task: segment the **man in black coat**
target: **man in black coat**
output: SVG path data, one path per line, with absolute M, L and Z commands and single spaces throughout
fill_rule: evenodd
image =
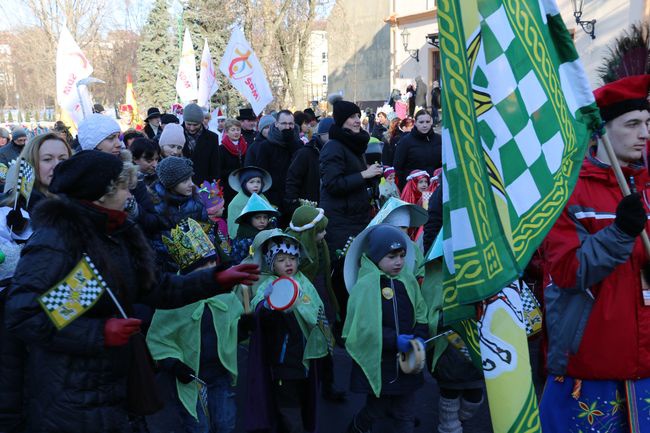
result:
M 303 144 L 296 133 L 293 114 L 287 110 L 283 110 L 278 113 L 277 121 L 270 127 L 267 141 L 259 143 L 258 152 L 256 159 L 252 165 L 265 169 L 271 174 L 272 180 L 272 186 L 265 194 L 270 203 L 278 207 L 281 213 L 280 222 L 281 227 L 287 226 L 292 216 L 287 210 L 285 206 L 286 179 L 288 170 L 294 154 Z
M 192 160 L 194 165 L 194 174 L 192 178 L 194 183 L 198 185 L 207 180 L 209 182 L 218 178 L 219 160 L 218 146 L 219 140 L 218 136 L 214 132 L 210 131 L 203 126 L 203 122 L 204 116 L 203 111 L 196 103 L 191 103 L 185 107 L 183 113 L 184 121 L 183 126 L 185 130 L 186 139 L 186 143 L 183 149 L 183 156 Z
M 144 120 L 146 124 L 144 128 L 144 132 L 149 139 L 154 139 L 159 136 L 162 131 L 161 124 L 161 113 L 157 107 L 150 107 L 147 112 L 147 118 Z
M 379 112 L 376 117 L 376 121 L 371 131 L 371 137 L 374 137 L 385 143 L 386 143 L 385 134 L 388 128 L 389 122 L 385 113 L 383 112 Z
M 239 110 L 239 115 L 236 119 L 241 122 L 241 133 L 244 138 L 249 145 L 252 144 L 256 136 L 256 131 L 257 117 L 254 112 L 251 108 L 245 108 Z

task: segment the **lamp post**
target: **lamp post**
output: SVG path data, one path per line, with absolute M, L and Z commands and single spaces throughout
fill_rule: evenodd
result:
M 596 18 L 588 21 L 580 19 L 583 13 L 583 8 L 584 0 L 572 0 L 574 15 L 576 22 L 591 38 L 591 39 L 595 39 L 595 30 Z
M 410 33 L 405 27 L 404 29 L 400 34 L 402 39 L 402 43 L 405 51 L 408 53 L 410 57 L 415 59 L 417 63 L 418 61 L 419 63 L 419 49 L 411 50 L 408 48 L 408 44 L 410 35 Z

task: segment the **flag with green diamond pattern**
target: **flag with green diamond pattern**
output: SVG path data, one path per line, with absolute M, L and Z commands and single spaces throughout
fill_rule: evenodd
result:
M 443 203 L 445 276 L 444 280 L 445 320 L 449 323 L 474 315 L 473 309 L 466 306 L 494 295 L 519 275 L 561 212 L 574 187 L 590 134 L 590 127 L 600 123 L 597 107 L 571 38 L 561 18 L 554 0 L 447 0 L 438 2 L 442 76 L 443 122 Z
M 600 126 L 598 110 L 577 53 L 554 0 L 439 0 L 437 4 L 441 58 L 443 123 L 443 314 L 445 324 L 473 324 L 467 319 L 478 315 L 475 325 L 463 327 L 464 339 L 480 352 L 494 430 L 501 432 L 541 432 L 535 390 L 532 382 L 521 296 L 517 288 L 508 287 L 520 274 L 560 214 L 574 187 L 591 132 Z

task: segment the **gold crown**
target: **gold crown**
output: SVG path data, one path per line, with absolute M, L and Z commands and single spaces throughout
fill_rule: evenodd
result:
M 171 237 L 162 236 L 163 242 L 172 258 L 179 266 L 183 270 L 189 267 L 198 261 L 204 258 L 215 254 L 215 248 L 208 236 L 203 230 L 199 223 L 189 218 L 182 221 L 174 228 L 170 231 Z

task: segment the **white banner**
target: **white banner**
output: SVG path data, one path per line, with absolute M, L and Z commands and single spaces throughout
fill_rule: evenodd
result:
M 242 32 L 238 27 L 234 28 L 220 64 L 220 71 L 228 77 L 231 83 L 251 105 L 255 113 L 259 115 L 263 110 L 273 99 L 271 91 L 263 69 L 251 47 L 246 40 Z
M 204 107 L 209 109 L 210 99 L 216 92 L 219 87 L 216 77 L 216 72 L 208 44 L 207 39 L 205 39 L 204 44 L 200 67 L 200 74 L 198 90 L 198 98 L 197 102 L 199 106 Z
M 92 66 L 75 41 L 66 26 L 64 25 L 61 30 L 57 48 L 56 78 L 57 92 L 57 102 L 60 107 L 65 110 L 71 119 L 77 125 L 84 119 L 84 113 L 89 116 L 92 112 L 92 105 L 90 96 L 86 85 L 76 86 L 79 80 L 89 77 L 93 71 Z
M 182 50 L 177 77 L 176 85 L 176 89 L 181 101 L 185 104 L 195 100 L 197 100 L 197 84 L 196 65 L 195 54 L 188 28 L 185 28 Z

